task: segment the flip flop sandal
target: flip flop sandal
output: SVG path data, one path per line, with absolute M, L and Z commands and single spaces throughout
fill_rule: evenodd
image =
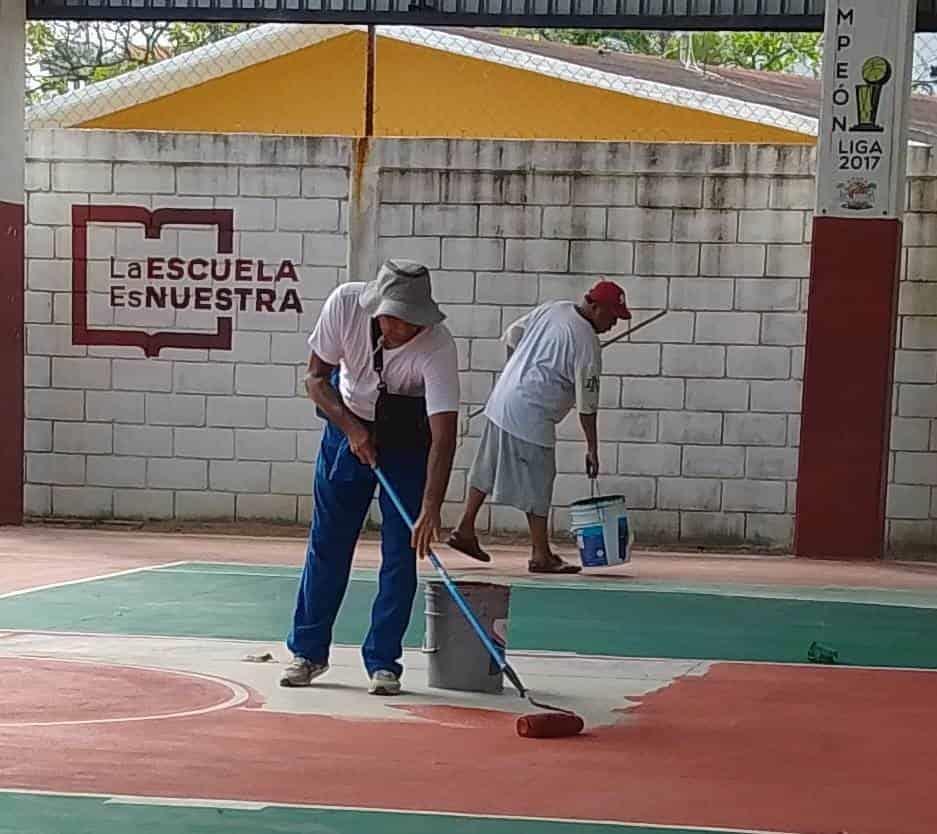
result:
M 542 565 L 529 561 L 527 570 L 531 573 L 554 574 L 575 574 L 581 572 L 581 566 L 570 564 L 560 561 L 546 565 Z
M 467 540 L 453 533 L 446 542 L 447 546 L 478 561 L 486 563 L 491 561 L 490 555 L 481 548 L 477 540 Z

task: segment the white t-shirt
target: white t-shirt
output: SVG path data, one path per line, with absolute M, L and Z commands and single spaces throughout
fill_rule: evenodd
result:
M 516 344 L 516 349 L 506 365 L 487 403 L 485 415 L 505 432 L 539 446 L 552 447 L 556 441 L 556 426 L 578 402 L 580 413 L 593 414 L 598 410 L 599 378 L 601 371 L 601 346 L 592 325 L 578 313 L 573 302 L 559 301 L 542 305 L 508 327 L 505 338 L 509 344 Z
M 373 368 L 370 317 L 358 302 L 365 285 L 362 281 L 342 284 L 327 299 L 315 328 L 308 341 L 311 350 L 328 364 L 340 366 L 340 392 L 346 406 L 361 419 L 373 421 L 378 393 L 379 378 Z M 458 411 L 460 397 L 457 349 L 451 333 L 442 323 L 426 329 L 401 347 L 383 350 L 383 376 L 389 393 L 411 396 L 426 396 L 427 414 Z

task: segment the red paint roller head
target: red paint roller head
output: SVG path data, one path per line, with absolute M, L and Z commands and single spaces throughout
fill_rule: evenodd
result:
M 580 733 L 584 728 L 584 721 L 579 715 L 557 712 L 544 712 L 523 715 L 518 718 L 516 724 L 516 731 L 519 736 L 527 738 L 557 738 L 574 736 Z

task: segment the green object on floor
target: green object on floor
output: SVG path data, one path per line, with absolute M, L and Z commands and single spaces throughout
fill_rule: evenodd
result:
M 828 664 L 835 664 L 838 660 L 838 652 L 830 646 L 814 641 L 810 646 L 808 650 L 808 660 L 813 663 Z

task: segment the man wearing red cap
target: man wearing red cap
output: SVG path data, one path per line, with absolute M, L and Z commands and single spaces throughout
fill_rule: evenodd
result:
M 498 504 L 516 507 L 527 515 L 532 543 L 529 571 L 540 573 L 575 573 L 581 568 L 565 563 L 549 549 L 548 520 L 556 471 L 555 456 L 556 427 L 576 405 L 587 444 L 585 470 L 590 479 L 598 475 L 597 417 L 601 368 L 601 347 L 597 334 L 609 332 L 619 320 L 631 319 L 623 289 L 612 281 L 599 281 L 578 304 L 566 301 L 544 303 L 510 326 L 505 333 L 509 359 L 485 407 L 486 423 L 469 477 L 469 496 L 461 519 L 447 542 L 453 548 L 482 562 L 491 558 L 480 546 L 475 529 L 477 515 L 488 495 Z

